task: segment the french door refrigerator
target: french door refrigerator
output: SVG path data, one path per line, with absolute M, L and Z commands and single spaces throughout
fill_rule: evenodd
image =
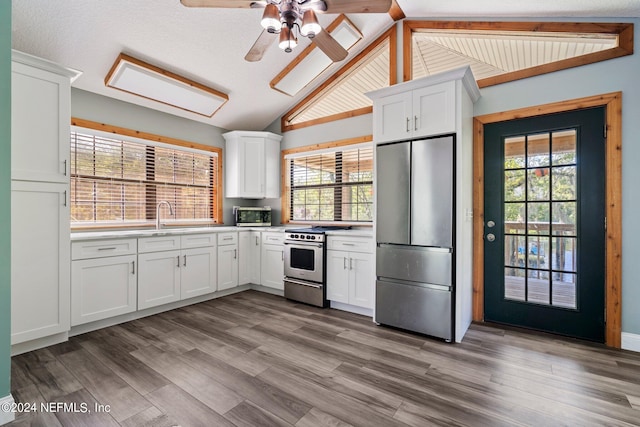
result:
M 454 341 L 454 306 L 455 278 L 454 251 L 455 231 L 454 227 L 455 197 L 455 136 L 440 137 L 379 145 L 376 149 L 376 292 L 375 321 L 380 324 L 392 326 L 441 338 L 448 341 Z

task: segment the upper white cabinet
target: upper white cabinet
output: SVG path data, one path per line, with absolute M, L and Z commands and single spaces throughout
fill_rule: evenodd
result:
M 236 198 L 275 198 L 280 197 L 279 191 L 280 173 L 279 169 L 280 159 L 280 143 L 282 136 L 267 132 L 234 131 L 223 134 L 226 142 L 225 149 L 225 197 Z
M 382 89 L 368 94 L 374 101 L 374 140 L 379 143 L 437 135 L 455 133 L 458 128 L 458 124 L 461 119 L 457 113 L 459 110 L 457 101 L 459 94 L 459 82 L 470 88 L 475 89 L 473 97 L 480 97 L 475 81 L 469 81 L 474 77 L 469 73 L 467 74 L 464 68 L 450 72 L 419 79 Z M 427 78 L 429 83 L 425 85 Z M 458 73 L 460 78 L 456 79 Z
M 70 149 L 69 144 L 70 120 L 70 94 L 71 80 L 77 77 L 79 73 L 62 67 L 58 65 L 14 50 L 12 56 L 12 112 L 11 116 L 12 126 L 12 179 L 21 180 L 68 183 Z

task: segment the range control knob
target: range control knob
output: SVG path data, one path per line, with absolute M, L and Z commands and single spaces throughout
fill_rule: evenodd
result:
M 311 236 L 312 241 L 313 240 L 317 239 L 316 238 L 315 234 L 314 236 Z

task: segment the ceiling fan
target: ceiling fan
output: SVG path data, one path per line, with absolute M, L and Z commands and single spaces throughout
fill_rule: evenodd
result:
M 306 36 L 334 62 L 339 62 L 346 58 L 348 52 L 326 31 L 318 23 L 316 13 L 387 13 L 392 5 L 392 0 L 227 0 L 180 0 L 183 5 L 189 7 L 236 8 L 264 8 L 261 24 L 264 29 L 245 57 L 249 62 L 259 61 L 263 56 L 266 50 L 272 43 L 275 36 L 279 34 L 279 41 L 278 46 L 286 52 L 290 52 L 297 44 L 297 35 Z

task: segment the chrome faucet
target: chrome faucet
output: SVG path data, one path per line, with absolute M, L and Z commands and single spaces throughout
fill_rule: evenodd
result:
M 165 204 L 168 206 L 170 215 L 174 215 L 174 213 L 173 209 L 171 205 L 168 201 L 162 201 L 158 202 L 156 208 L 156 230 L 157 230 L 161 229 L 160 214 L 160 207 Z

